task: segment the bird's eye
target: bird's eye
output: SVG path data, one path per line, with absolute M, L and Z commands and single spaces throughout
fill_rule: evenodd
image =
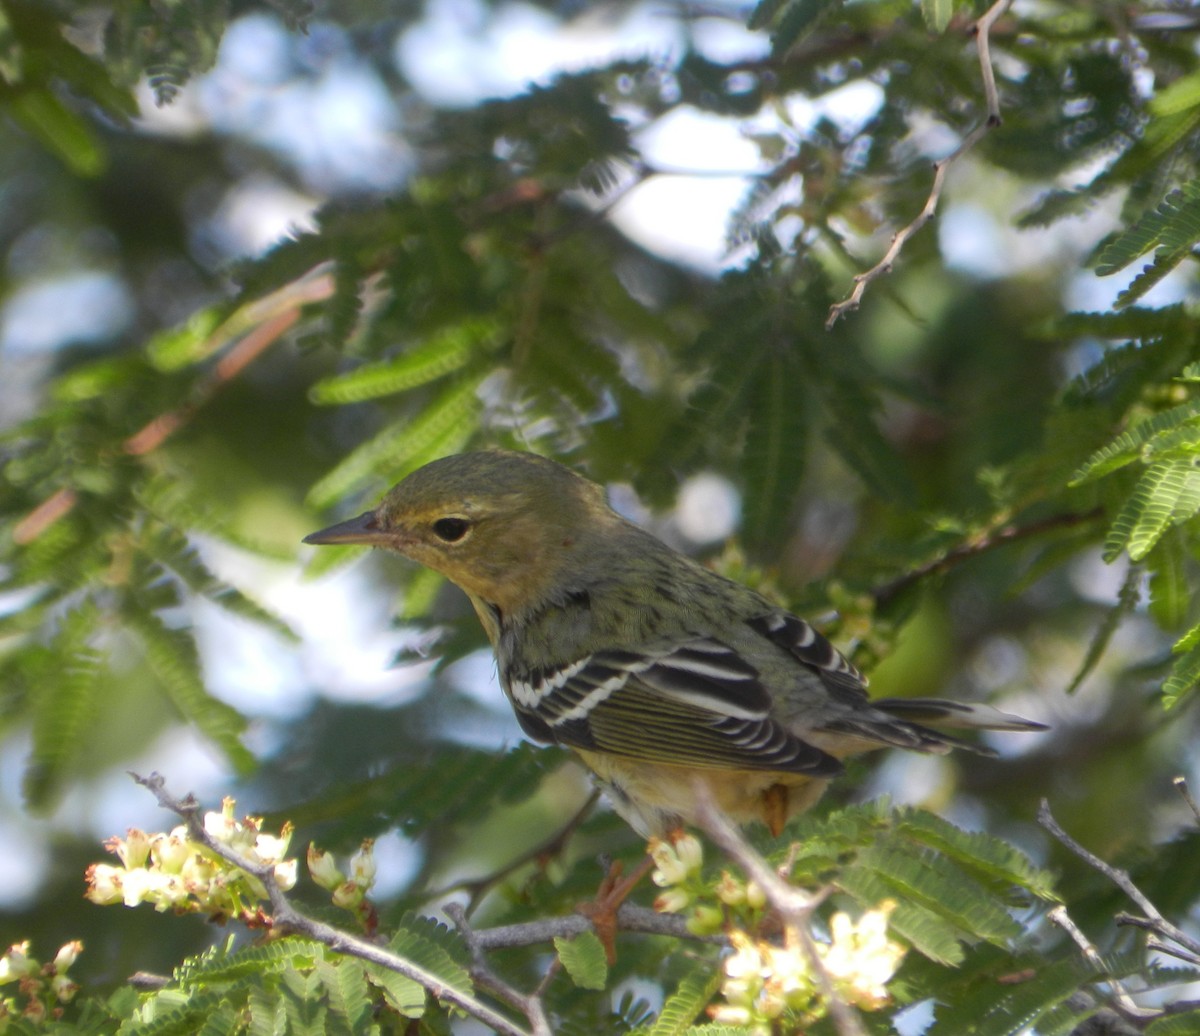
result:
M 444 542 L 451 543 L 461 540 L 469 531 L 470 523 L 467 519 L 460 517 L 444 517 L 435 521 L 432 527 L 436 536 Z

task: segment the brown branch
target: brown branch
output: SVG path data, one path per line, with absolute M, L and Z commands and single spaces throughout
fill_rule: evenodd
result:
M 303 306 L 329 297 L 333 291 L 333 279 L 327 272 L 317 272 L 238 310 L 210 335 L 201 351 L 206 354 L 218 351 L 226 341 L 237 342 L 217 363 L 211 373 L 197 383 L 189 401 L 180 407 L 159 414 L 123 442 L 122 447 L 129 456 L 143 456 L 156 450 L 170 437 L 191 421 L 222 387 L 242 373 L 244 369 L 284 335 L 298 320 Z M 71 487 L 62 487 L 39 504 L 14 527 L 13 540 L 23 546 L 35 540 L 50 526 L 71 512 L 79 500 L 79 493 Z
M 943 191 L 948 168 L 972 148 L 992 129 L 1001 124 L 998 93 L 990 53 L 990 34 L 995 23 L 1008 9 L 1013 0 L 996 0 L 973 27 L 980 64 L 987 113 L 985 119 L 970 132 L 948 156 L 934 163 L 934 178 L 924 206 L 915 218 L 895 234 L 887 251 L 875 266 L 854 276 L 854 288 L 845 299 L 831 306 L 825 325 L 827 331 L 845 314 L 858 308 L 868 286 L 877 279 L 890 273 L 903 247 L 935 214 Z
M 184 820 L 191 838 L 217 856 L 257 878 L 267 891 L 272 910 L 271 925 L 274 931 L 299 933 L 323 944 L 338 952 L 374 963 L 417 982 L 437 999 L 470 1015 L 503 1036 L 544 1036 L 543 1032 L 528 1033 L 489 1006 L 447 984 L 435 975 L 416 964 L 375 944 L 308 917 L 294 907 L 276 881 L 273 866 L 259 864 L 244 857 L 208 834 L 203 825 L 201 805 L 191 796 L 178 800 L 168 792 L 160 775 L 153 773 L 147 777 L 131 774 L 136 782 L 147 788 L 162 806 Z
M 912 585 L 931 575 L 940 574 L 971 558 L 1008 544 L 1059 529 L 1067 528 L 1094 521 L 1104 515 L 1102 507 L 1086 512 L 1072 512 L 1054 515 L 1022 525 L 1008 524 L 986 530 L 949 549 L 935 558 L 874 589 L 871 594 L 877 605 L 887 604 Z

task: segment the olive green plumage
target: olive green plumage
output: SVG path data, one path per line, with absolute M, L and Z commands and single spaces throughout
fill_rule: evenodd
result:
M 525 732 L 535 740 L 571 746 L 595 773 L 620 813 L 644 835 L 661 834 L 693 816 L 697 777 L 705 783 L 718 805 L 736 820 L 762 819 L 777 833 L 787 818 L 814 802 L 847 754 L 887 745 L 940 753 L 963 743 L 922 723 L 1017 730 L 1037 729 L 1039 725 L 988 708 L 927 699 L 869 701 L 861 674 L 814 628 L 754 592 L 699 565 L 609 509 L 602 488 L 547 458 L 510 451 L 490 451 L 446 457 L 423 467 L 398 484 L 375 510 L 305 538 L 312 543 L 364 543 L 391 549 L 443 574 L 468 594 L 494 648 L 502 685 Z

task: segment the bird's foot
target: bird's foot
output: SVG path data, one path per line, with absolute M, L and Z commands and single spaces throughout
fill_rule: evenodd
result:
M 605 950 L 607 960 L 610 966 L 616 961 L 615 939 L 617 930 L 617 912 L 620 906 L 654 865 L 654 861 L 647 855 L 629 876 L 623 876 L 623 865 L 621 861 L 614 861 L 598 889 L 595 897 L 592 901 L 578 904 L 576 908 L 578 912 L 589 919 Z

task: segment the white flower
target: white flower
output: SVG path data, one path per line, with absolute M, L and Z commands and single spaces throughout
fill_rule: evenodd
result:
M 373 839 L 365 839 L 360 848 L 350 859 L 351 879 L 366 891 L 372 887 L 376 877 L 377 869 L 373 853 Z
M 56 973 L 63 973 L 72 966 L 83 948 L 83 943 L 79 940 L 74 940 L 63 945 L 59 950 L 54 959 L 53 964 Z
M 102 863 L 97 863 L 89 866 L 86 873 L 88 887 L 85 894 L 87 899 L 102 906 L 119 902 L 124 898 L 121 890 L 124 868 Z
M 289 891 L 295 886 L 298 874 L 298 863 L 297 859 L 291 859 L 276 864 L 274 868 L 274 878 L 276 883 L 282 891 Z
M 844 913 L 836 913 L 830 920 L 831 944 L 818 947 L 825 967 L 839 992 L 847 1001 L 867 1010 L 877 1010 L 889 1001 L 886 985 L 895 972 L 906 952 L 903 946 L 887 939 L 887 921 L 896 904 L 889 901 L 862 915 L 857 925 Z
M 29 956 L 30 944 L 29 940 L 21 943 L 13 944 L 0 960 L 0 984 L 24 978 L 38 971 L 38 962 Z
M 680 913 L 690 905 L 691 897 L 686 890 L 679 888 L 669 888 L 655 899 L 653 906 L 656 911 L 662 913 Z
M 319 849 L 313 842 L 309 847 L 307 853 L 307 863 L 310 874 L 317 885 L 331 891 L 343 883 L 346 879 L 345 875 L 338 869 L 333 854 Z

